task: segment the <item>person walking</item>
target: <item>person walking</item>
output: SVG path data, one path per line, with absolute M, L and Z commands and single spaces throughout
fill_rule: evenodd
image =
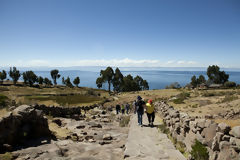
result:
M 125 113 L 125 105 L 123 103 L 121 106 L 122 115 L 126 114 Z
M 146 105 L 146 111 L 148 119 L 149 125 L 149 126 L 153 127 L 153 123 L 155 118 L 155 110 L 154 105 L 152 101 L 152 99 L 150 99 Z
M 126 113 L 129 114 L 130 106 L 127 102 L 126 107 Z
M 138 119 L 138 124 L 142 126 L 143 125 L 142 122 L 142 116 L 144 113 L 144 109 L 145 103 L 139 95 L 137 98 L 137 100 L 135 104 L 135 113 L 137 113 Z
M 121 110 L 121 108 L 119 104 L 117 104 L 116 107 L 116 114 L 119 114 L 120 110 Z

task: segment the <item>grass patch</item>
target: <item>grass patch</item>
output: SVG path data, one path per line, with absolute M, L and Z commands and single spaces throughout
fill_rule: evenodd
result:
M 102 98 L 94 96 L 90 96 L 77 94 L 78 95 L 66 95 L 62 96 L 58 95 L 54 96 L 55 95 L 51 96 L 40 96 L 42 95 L 36 96 L 26 96 L 27 99 L 31 100 L 44 101 L 48 101 L 50 100 L 55 102 L 59 104 L 60 105 L 76 105 L 82 103 L 87 103 L 98 102 L 102 101 Z
M 175 145 L 175 146 L 183 155 L 185 152 L 186 145 L 184 143 L 180 142 L 177 141 Z
M 4 91 L 8 91 L 10 90 L 6 87 L 0 87 L 0 91 L 2 92 Z
M 190 156 L 188 155 L 190 154 L 185 151 L 186 149 L 186 145 L 184 143 L 177 141 L 177 139 L 171 136 L 170 131 L 167 127 L 166 124 L 161 124 L 163 125 L 159 125 L 159 127 L 158 127 L 161 132 L 167 135 L 171 142 L 173 143 L 177 150 L 178 150 L 186 157 Z
M 235 100 L 238 99 L 238 96 L 230 95 L 226 95 L 222 101 L 221 102 L 221 103 L 230 102 Z
M 205 91 L 206 92 L 203 92 L 202 96 L 207 97 L 211 97 L 216 96 L 213 92 L 209 92 Z
M 233 95 L 237 93 L 236 91 L 216 91 L 212 92 L 214 91 L 208 92 L 210 91 L 204 91 L 202 95 L 202 96 L 206 97 L 221 96 L 229 95 Z
M 188 92 L 183 92 L 179 94 L 175 97 L 177 98 L 172 101 L 176 104 L 180 104 L 184 103 L 184 100 L 189 97 L 190 97 L 190 93 Z
M 11 153 L 7 152 L 4 154 L 0 154 L 0 160 L 12 160 L 13 158 Z
M 127 127 L 130 121 L 130 116 L 122 116 L 120 121 L 119 124 L 120 127 Z
M 209 155 L 207 149 L 202 143 L 197 140 L 196 139 L 194 146 L 193 144 L 192 149 L 191 153 L 190 153 L 194 160 L 207 160 L 209 159 Z
M 167 128 L 165 124 L 162 124 L 158 126 L 159 130 L 163 133 L 168 135 L 169 133 L 170 135 L 170 132 L 168 128 Z
M 198 104 L 194 104 L 190 106 L 193 108 L 198 108 Z

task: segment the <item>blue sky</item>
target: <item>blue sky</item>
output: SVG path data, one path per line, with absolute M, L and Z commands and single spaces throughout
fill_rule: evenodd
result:
M 240 68 L 240 0 L 0 0 L 0 67 L 13 66 L 63 66 L 105 66 L 109 65 L 113 66 L 152 67 L 205 67 L 213 64 L 217 64 L 223 67 Z

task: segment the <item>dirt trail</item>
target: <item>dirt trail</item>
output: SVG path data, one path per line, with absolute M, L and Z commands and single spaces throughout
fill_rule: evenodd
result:
M 126 160 L 150 160 L 148 159 L 155 160 L 186 160 L 186 158 L 177 150 L 176 149 L 172 143 L 167 137 L 167 135 L 162 133 L 158 130 L 157 126 L 161 124 L 160 118 L 156 116 L 155 123 L 154 122 L 155 127 L 152 128 L 144 125 L 143 127 L 137 125 L 137 115 L 133 115 L 130 121 L 130 125 L 128 137 L 124 154 Z M 146 115 L 144 115 L 143 118 L 143 124 L 148 124 Z

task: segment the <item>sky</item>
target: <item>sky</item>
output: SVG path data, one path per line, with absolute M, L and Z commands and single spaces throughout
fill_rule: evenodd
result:
M 228 68 L 240 68 L 240 0 L 0 0 L 0 67 L 16 66 L 19 67 L 36 67 L 45 66 L 58 67 L 81 66 L 106 66 L 129 67 L 206 67 L 214 64 Z

